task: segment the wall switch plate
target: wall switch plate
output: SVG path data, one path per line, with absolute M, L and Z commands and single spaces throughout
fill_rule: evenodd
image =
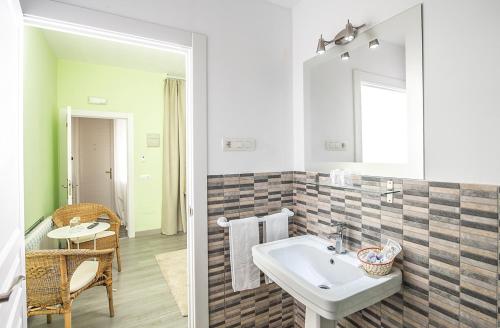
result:
M 158 133 L 148 133 L 146 136 L 146 143 L 148 148 L 156 148 L 160 147 L 160 134 Z
M 223 142 L 223 150 L 224 152 L 231 151 L 255 151 L 256 147 L 256 140 L 253 138 L 235 138 L 223 137 L 222 144 Z
M 347 142 L 338 141 L 332 140 L 325 140 L 325 145 L 324 143 L 325 149 L 325 150 L 330 151 L 346 151 L 347 149 Z

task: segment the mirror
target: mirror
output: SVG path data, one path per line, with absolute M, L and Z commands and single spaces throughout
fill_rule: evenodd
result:
M 304 63 L 305 165 L 306 170 L 327 173 L 334 169 L 348 169 L 356 174 L 412 178 L 423 179 L 423 100 L 421 6 L 416 6 L 390 19 L 360 33 L 354 41 L 344 46 L 335 46 L 322 55 L 318 55 Z

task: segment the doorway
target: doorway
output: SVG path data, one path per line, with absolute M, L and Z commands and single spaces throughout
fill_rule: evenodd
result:
M 113 121 L 108 119 L 80 118 L 72 117 L 73 136 L 72 140 L 73 151 L 72 155 L 73 165 L 73 172 L 72 172 L 74 184 L 73 203 L 98 203 L 102 204 L 116 212 L 114 204 L 113 171 L 113 158 L 114 154 L 113 143 Z
M 127 195 L 128 191 L 128 166 L 127 157 L 128 153 L 127 130 L 127 119 L 117 119 L 78 117 L 72 116 L 72 150 L 73 204 L 84 203 L 95 203 L 102 204 L 111 209 L 117 214 L 121 221 L 120 237 L 127 237 L 130 226 L 127 213 L 128 203 Z
M 66 171 L 61 170 L 62 175 L 66 174 L 72 178 L 72 193 L 70 197 L 73 203 L 95 202 L 103 204 L 112 209 L 120 218 L 125 227 L 121 231 L 121 236 L 126 233 L 127 237 L 134 238 L 136 233 L 134 214 L 134 163 L 133 159 L 134 149 L 134 119 L 132 113 L 110 112 L 99 112 L 87 110 L 74 109 L 67 107 L 60 110 L 70 123 L 66 129 L 67 140 L 61 140 L 64 145 L 72 147 L 68 151 L 72 156 L 63 157 L 59 165 L 71 164 Z

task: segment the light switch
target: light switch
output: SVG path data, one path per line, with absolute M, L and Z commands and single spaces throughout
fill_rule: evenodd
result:
M 224 137 L 223 140 L 223 151 L 255 151 L 256 147 L 256 140 L 253 138 L 234 138 Z
M 147 147 L 150 148 L 156 148 L 160 147 L 160 134 L 158 133 L 148 133 L 147 136 Z
M 325 150 L 330 151 L 343 151 L 347 150 L 347 144 L 348 143 L 339 141 L 331 140 L 326 140 L 324 146 L 325 144 Z

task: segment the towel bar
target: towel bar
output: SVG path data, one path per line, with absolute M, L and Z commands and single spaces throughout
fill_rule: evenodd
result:
M 226 217 L 219 217 L 217 221 L 217 223 L 220 227 L 225 228 L 229 227 L 229 222 L 228 222 Z M 294 212 L 286 208 L 281 209 L 281 213 L 283 213 L 290 217 L 294 215 Z M 259 222 L 264 222 L 263 218 L 259 218 Z

